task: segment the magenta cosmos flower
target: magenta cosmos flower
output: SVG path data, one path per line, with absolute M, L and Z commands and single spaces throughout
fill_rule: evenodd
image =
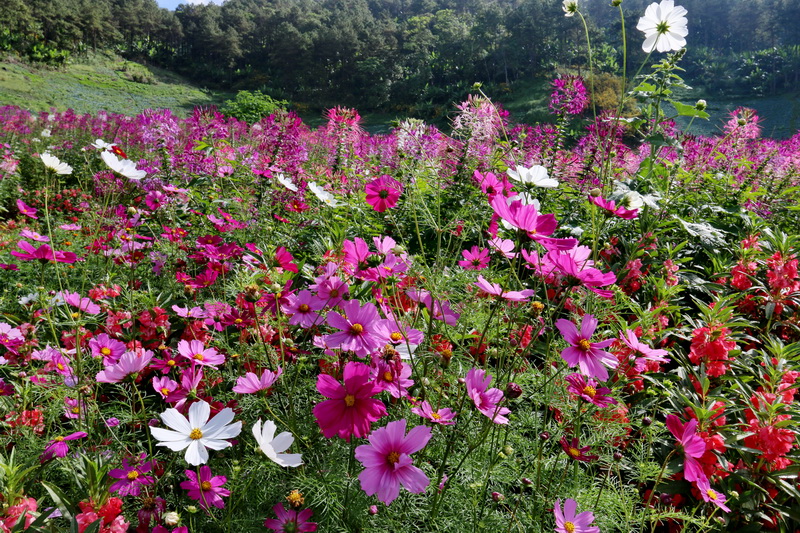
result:
M 43 243 L 40 247 L 36 248 L 26 241 L 23 240 L 18 242 L 18 246 L 24 252 L 10 251 L 11 255 L 23 260 L 38 260 L 43 263 L 54 262 L 74 263 L 78 260 L 76 254 L 72 252 L 55 251 L 48 245 Z
M 487 281 L 482 275 L 478 275 L 477 282 L 473 284 L 486 293 L 492 295 L 511 301 L 519 302 L 524 301 L 534 294 L 534 291 L 530 289 L 526 289 L 521 291 L 503 291 L 502 288 L 499 284 Z
M 182 340 L 178 343 L 177 350 L 180 355 L 189 359 L 195 364 L 203 366 L 217 366 L 224 363 L 225 359 L 224 355 L 220 354 L 213 348 L 206 348 L 201 341 L 195 340 L 190 341 Z
M 620 334 L 620 339 L 627 347 L 640 356 L 635 358 L 635 364 L 637 371 L 644 370 L 647 360 L 663 363 L 669 362 L 667 351 L 662 349 L 655 349 L 639 341 L 634 330 L 627 329 L 624 335 Z
M 413 465 L 410 455 L 420 450 L 426 446 L 431 436 L 431 428 L 424 426 L 413 427 L 406 436 L 406 419 L 390 422 L 386 427 L 375 430 L 369 437 L 370 444 L 356 447 L 355 456 L 366 468 L 358 475 L 362 488 L 369 497 L 376 494 L 379 500 L 388 505 L 398 496 L 401 485 L 414 494 L 424 492 L 429 483 L 428 477 L 418 468 Z
M 578 438 L 572 438 L 570 442 L 565 435 L 559 441 L 561 446 L 564 451 L 571 459 L 584 462 L 590 462 L 598 459 L 598 455 L 588 455 L 585 453 L 591 451 L 591 446 L 580 447 Z
M 188 491 L 188 497 L 199 502 L 200 507 L 207 510 L 212 506 L 219 508 L 224 508 L 224 502 L 222 498 L 230 495 L 230 491 L 221 487 L 226 483 L 227 479 L 225 476 L 213 476 L 209 466 L 205 465 L 199 469 L 199 475 L 191 470 L 185 470 L 185 474 L 189 477 L 189 481 L 185 481 L 180 484 L 181 488 Z
M 318 378 L 317 389 L 322 395 L 330 399 L 317 404 L 313 409 L 313 413 L 325 437 L 330 438 L 337 435 L 349 442 L 351 434 L 360 439 L 370 433 L 371 423 L 386 415 L 387 411 L 382 401 L 371 398 L 382 390 L 381 386 L 369 380 L 371 367 L 359 362 L 348 362 L 343 370 L 344 386 L 327 374 L 320 374 Z
M 696 433 L 697 419 L 692 419 L 683 425 L 678 416 L 670 414 L 666 419 L 666 426 L 672 434 L 678 441 L 684 452 L 684 478 L 688 481 L 695 481 L 699 484 L 702 480 L 707 482 L 707 478 L 698 460 L 705 453 L 706 447 L 705 441 Z
M 615 202 L 616 201 L 603 199 L 602 197 L 597 197 L 589 196 L 590 202 L 603 209 L 610 214 L 620 218 L 629 220 L 637 218 L 638 214 L 638 209 L 627 209 L 624 205 L 617 206 Z
M 607 381 L 609 377 L 606 367 L 611 368 L 616 368 L 620 362 L 612 355 L 602 350 L 612 344 L 615 339 L 609 339 L 599 342 L 593 343 L 589 340 L 597 328 L 598 322 L 592 314 L 585 314 L 582 320 L 580 333 L 574 323 L 565 319 L 559 319 L 555 325 L 570 346 L 561 352 L 562 358 L 571 366 L 578 366 L 583 374 L 590 378 L 595 377 L 603 381 Z
M 489 262 L 489 250 L 486 248 L 480 248 L 477 246 L 473 246 L 468 250 L 462 250 L 462 255 L 465 259 L 458 262 L 459 266 L 467 270 L 481 270 L 487 267 Z
M 84 438 L 89 435 L 85 432 L 76 432 L 66 436 L 59 436 L 50 441 L 39 459 L 42 463 L 53 458 L 62 458 L 66 456 L 69 451 L 68 441 Z
M 292 509 L 287 509 L 280 503 L 274 506 L 273 509 L 278 519 L 268 519 L 264 521 L 264 526 L 278 533 L 298 533 L 313 532 L 317 530 L 317 524 L 312 522 L 306 521 L 312 516 L 312 509 L 305 509 L 299 512 Z
M 233 392 L 244 394 L 249 394 L 268 389 L 273 386 L 282 373 L 282 368 L 278 367 L 277 371 L 273 372 L 265 369 L 260 378 L 254 373 L 248 371 L 245 376 L 237 378 L 237 384 L 233 387 Z
M 494 388 L 489 389 L 488 387 L 493 378 L 482 369 L 472 368 L 467 374 L 465 381 L 468 395 L 480 412 L 497 424 L 508 424 L 508 419 L 504 415 L 510 413 L 510 409 L 498 405 L 503 399 L 504 394 L 500 389 Z
M 612 391 L 608 388 L 604 387 L 600 387 L 598 382 L 590 378 L 587 380 L 583 375 L 575 373 L 564 377 L 568 384 L 567 390 L 571 393 L 599 407 L 605 407 L 613 403 L 617 403 L 617 401 L 607 395 Z
M 454 418 L 456 417 L 456 413 L 449 408 L 435 409 L 427 401 L 423 401 L 418 406 L 411 409 L 411 412 L 429 420 L 433 423 L 443 425 L 451 425 L 455 423 Z
M 367 184 L 365 188 L 366 196 L 366 201 L 376 212 L 383 212 L 387 209 L 394 207 L 403 191 L 403 187 L 401 183 L 387 175 L 383 175 Z
M 24 215 L 33 219 L 38 219 L 37 213 L 37 209 L 27 205 L 23 200 L 17 198 L 16 204 L 20 214 Z
M 556 527 L 555 531 L 558 533 L 600 533 L 599 527 L 590 525 L 594 520 L 593 512 L 587 511 L 576 514 L 577 508 L 577 502 L 572 499 L 567 499 L 564 503 L 562 512 L 560 498 L 553 509 L 556 522 Z
M 374 326 L 381 318 L 375 305 L 367 302 L 362 308 L 357 300 L 341 302 L 340 307 L 344 311 L 344 315 L 334 311 L 327 312 L 327 321 L 329 325 L 342 331 L 328 335 L 325 339 L 325 343 L 332 348 L 338 348 L 344 351 L 353 351 L 357 356 L 362 357 L 369 355 L 378 349 L 383 347 L 383 343 L 374 331 Z
M 320 299 L 308 290 L 302 290 L 296 295 L 292 294 L 287 297 L 287 303 L 281 306 L 281 311 L 288 315 L 291 315 L 288 323 L 291 325 L 298 325 L 303 328 L 309 328 L 322 321 L 320 315 L 316 312 L 322 309 L 325 305 L 325 301 Z
M 730 512 L 730 509 L 725 504 L 727 499 L 725 495 L 712 489 L 707 479 L 702 479 L 697 481 L 697 487 L 701 494 L 701 496 L 705 502 L 710 502 L 712 503 L 725 512 Z
M 121 496 L 139 496 L 142 487 L 154 484 L 154 477 L 147 475 L 153 468 L 153 461 L 143 462 L 147 455 L 143 452 L 139 457 L 123 458 L 122 468 L 109 470 L 109 476 L 118 480 L 109 487 L 109 492 L 117 492 Z

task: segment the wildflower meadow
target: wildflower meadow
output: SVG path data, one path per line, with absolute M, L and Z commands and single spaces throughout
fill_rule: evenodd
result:
M 800 134 L 783 141 L 762 138 L 756 112 L 738 108 L 714 137 L 693 136 L 690 123 L 706 119 L 705 102 L 680 103 L 680 61 L 691 42 L 691 14 L 671 0 L 660 0 L 628 26 L 627 42 L 648 54 L 642 65 L 621 65 L 627 86 L 612 109 L 595 106 L 592 73 L 566 73 L 552 82 L 553 124 L 519 125 L 479 90 L 457 106 L 449 134 L 416 119 L 401 120 L 388 134 L 368 134 L 356 109 L 335 106 L 315 130 L 290 111 L 280 110 L 252 124 L 201 107 L 184 120 L 163 109 L 134 116 L 61 112 L 34 114 L 17 107 L 0 107 L 0 531 L 119 533 L 494 531 L 507 532 L 800 531 L 797 379 L 800 374 Z M 564 15 L 586 23 L 576 0 L 563 1 Z M 683 130 L 674 124 L 679 115 L 691 120 Z

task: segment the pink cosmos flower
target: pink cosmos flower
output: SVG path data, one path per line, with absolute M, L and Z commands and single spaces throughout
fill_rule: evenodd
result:
M 429 420 L 433 423 L 443 425 L 451 425 L 455 423 L 454 418 L 458 415 L 448 408 L 445 408 L 434 410 L 428 401 L 423 401 L 418 406 L 411 409 L 411 412 Z
M 600 387 L 598 382 L 590 378 L 587 380 L 583 375 L 575 373 L 564 377 L 568 384 L 567 390 L 571 393 L 599 407 L 605 407 L 611 404 L 617 404 L 616 400 L 607 395 L 612 391 L 605 387 Z
M 303 328 L 309 328 L 322 321 L 318 312 L 325 306 L 325 302 L 312 294 L 310 290 L 303 290 L 296 294 L 292 294 L 287 297 L 287 303 L 281 306 L 282 312 L 291 316 L 289 320 L 289 324 L 294 325 L 298 325 Z
M 578 366 L 583 374 L 591 378 L 595 377 L 603 381 L 607 381 L 609 377 L 606 367 L 614 369 L 618 366 L 619 362 L 613 355 L 602 350 L 613 343 L 615 339 L 608 339 L 594 344 L 589 340 L 597 328 L 598 322 L 592 314 L 585 314 L 582 320 L 580 333 L 571 321 L 564 319 L 557 320 L 555 325 L 570 346 L 561 352 L 562 358 L 571 366 Z
M 245 376 L 237 378 L 237 383 L 233 388 L 233 392 L 244 394 L 250 394 L 271 388 L 282 373 L 282 368 L 278 367 L 277 371 L 273 372 L 265 369 L 260 378 L 254 373 L 247 372 Z
M 640 342 L 634 330 L 627 329 L 624 335 L 620 335 L 620 340 L 633 351 L 642 356 L 636 358 L 635 363 L 636 371 L 644 370 L 647 360 L 663 363 L 669 362 L 669 359 L 665 357 L 669 354 L 666 350 L 660 349 L 654 349 L 647 345 Z
M 706 444 L 702 437 L 696 434 L 697 419 L 692 419 L 683 425 L 678 416 L 671 414 L 666 417 L 666 426 L 672 434 L 678 441 L 684 452 L 684 478 L 688 481 L 695 481 L 699 484 L 702 480 L 707 483 L 707 478 L 698 460 L 706 452 Z
M 103 332 L 95 337 L 89 340 L 89 348 L 91 349 L 93 357 L 103 357 L 103 365 L 112 365 L 119 361 L 120 357 L 126 352 L 126 345 L 118 340 L 113 339 Z
M 489 246 L 497 252 L 503 256 L 508 259 L 514 259 L 517 255 L 517 253 L 513 252 L 515 245 L 513 241 L 510 239 L 495 238 L 488 241 Z
M 344 311 L 344 315 L 334 311 L 329 311 L 327 315 L 327 321 L 329 325 L 342 331 L 326 336 L 325 341 L 330 348 L 339 348 L 344 351 L 352 351 L 359 357 L 367 356 L 383 346 L 380 340 L 374 333 L 373 325 L 381 319 L 375 304 L 367 303 L 362 307 L 356 299 L 340 303 L 340 307 Z
M 152 377 L 152 384 L 154 389 L 163 399 L 167 399 L 172 394 L 179 388 L 179 384 L 167 376 L 160 377 Z
M 568 250 L 551 250 L 540 259 L 535 252 L 528 254 L 525 250 L 521 251 L 526 260 L 533 265 L 534 270 L 539 274 L 547 278 L 556 278 L 572 285 L 577 286 L 582 285 L 599 295 L 608 298 L 613 297 L 613 291 L 597 288 L 615 283 L 617 278 L 613 272 L 604 273 L 591 265 L 595 264 L 588 258 L 591 251 L 586 247 L 574 247 Z
M 572 438 L 571 441 L 565 436 L 560 439 L 559 443 L 564 451 L 571 459 L 579 461 L 586 462 L 597 460 L 599 457 L 596 455 L 587 455 L 585 454 L 591 450 L 591 446 L 580 447 L 578 438 Z
M 363 363 L 350 361 L 345 365 L 343 373 L 344 386 L 327 374 L 319 374 L 317 384 L 319 393 L 330 399 L 317 404 L 313 409 L 313 413 L 325 437 L 330 438 L 337 435 L 349 442 L 351 434 L 358 438 L 366 436 L 371 431 L 371 423 L 388 414 L 382 401 L 371 398 L 382 391 L 382 387 L 369 380 L 370 368 Z
M 75 263 L 78 257 L 72 252 L 54 251 L 48 244 L 42 244 L 40 247 L 36 248 L 26 241 L 23 240 L 18 242 L 18 246 L 24 252 L 11 251 L 10 254 L 23 260 L 38 260 L 44 263 L 54 261 L 54 262 Z
M 212 476 L 211 470 L 209 466 L 205 465 L 199 468 L 199 475 L 191 470 L 185 470 L 185 474 L 189 477 L 189 481 L 185 481 L 180 484 L 181 488 L 188 491 L 188 497 L 199 502 L 200 507 L 206 510 L 211 506 L 219 508 L 224 508 L 224 502 L 222 498 L 230 495 L 230 491 L 226 489 L 221 488 L 228 479 L 224 476 Z
M 510 409 L 504 407 L 500 407 L 499 403 L 503 400 L 504 392 L 497 388 L 487 389 L 492 380 L 492 376 L 486 374 L 485 370 L 473 368 L 466 375 L 465 382 L 468 396 L 473 402 L 476 408 L 496 424 L 507 424 L 509 420 L 504 415 L 510 413 Z
M 413 386 L 415 382 L 410 379 L 413 370 L 409 364 L 396 361 L 386 362 L 382 360 L 373 361 L 371 369 L 371 375 L 376 385 L 387 391 L 395 398 L 409 397 L 408 389 Z
M 37 209 L 27 205 L 23 200 L 17 198 L 16 204 L 20 213 L 24 215 L 33 219 L 38 219 L 37 213 Z
M 105 367 L 103 371 L 98 372 L 96 376 L 96 381 L 104 383 L 118 383 L 130 375 L 135 374 L 143 370 L 149 364 L 153 357 L 153 352 L 146 350 L 143 352 L 137 352 L 131 351 L 125 352 L 117 363 Z
M 34 231 L 28 229 L 24 229 L 19 233 L 20 237 L 32 240 L 38 242 L 49 242 L 50 238 L 46 235 L 42 235 Z
M 426 446 L 431 436 L 431 428 L 424 426 L 416 426 L 406 434 L 406 419 L 388 423 L 386 427 L 377 429 L 369 436 L 369 445 L 358 446 L 355 451 L 355 456 L 365 468 L 359 475 L 362 488 L 369 497 L 376 494 L 379 500 L 388 505 L 399 495 L 401 485 L 414 494 L 424 492 L 430 481 L 423 471 L 413 465 L 410 455 L 420 450 Z
M 561 500 L 557 499 L 556 504 L 553 510 L 555 515 L 556 525 L 556 533 L 600 533 L 599 527 L 590 525 L 594 520 L 593 512 L 587 511 L 576 514 L 577 508 L 577 502 L 572 499 L 568 499 L 564 502 L 563 513 L 561 509 Z
M 153 469 L 153 461 L 149 461 L 145 462 L 146 454 L 142 453 L 139 457 L 125 457 L 123 460 L 122 468 L 109 470 L 108 476 L 112 478 L 120 480 L 115 482 L 109 487 L 109 492 L 118 492 L 120 496 L 139 496 L 142 487 L 150 485 L 155 481 L 153 477 L 146 474 Z
M 54 458 L 62 458 L 66 456 L 69 451 L 68 441 L 84 438 L 88 436 L 87 432 L 79 431 L 66 436 L 59 436 L 50 441 L 42 454 L 39 461 L 43 463 Z
M 506 198 L 498 195 L 490 203 L 495 213 L 512 226 L 528 233 L 531 238 L 537 239 L 537 238 L 550 235 L 557 229 L 558 225 L 554 215 L 550 214 L 540 214 L 534 205 L 525 205 L 519 200 L 514 200 L 509 204 Z
M 306 521 L 312 516 L 312 509 L 305 509 L 299 512 L 292 509 L 287 509 L 280 503 L 273 506 L 273 511 L 276 515 L 278 519 L 266 519 L 263 525 L 277 533 L 300 533 L 313 532 L 317 530 L 317 524 L 312 522 Z
M 464 250 L 461 252 L 464 260 L 457 262 L 461 267 L 467 270 L 481 270 L 487 267 L 489 262 L 489 250 L 485 248 L 478 248 L 478 246 L 473 246 L 468 250 Z
M 534 294 L 534 290 L 527 289 L 520 291 L 503 291 L 501 286 L 499 284 L 487 281 L 482 275 L 478 275 L 477 282 L 473 284 L 488 294 L 494 295 L 507 300 L 516 302 L 525 301 L 532 295 Z
M 387 209 L 394 207 L 403 191 L 403 187 L 401 183 L 387 175 L 383 175 L 370 182 L 365 187 L 366 197 L 366 201 L 376 212 L 383 212 Z
M 697 481 L 697 487 L 700 492 L 701 496 L 705 502 L 710 502 L 712 503 L 725 512 L 730 512 L 730 508 L 725 505 L 727 499 L 725 495 L 712 489 L 707 478 L 704 478 Z
M 595 205 L 603 209 L 609 213 L 620 218 L 629 220 L 637 218 L 638 214 L 638 209 L 634 209 L 630 210 L 621 205 L 617 206 L 614 200 L 607 200 L 600 197 L 589 196 L 589 200 Z
M 203 366 L 216 366 L 224 363 L 225 359 L 224 355 L 220 354 L 213 348 L 205 348 L 204 344 L 200 341 L 196 340 L 189 341 L 181 340 L 178 344 L 177 348 L 180 355 L 189 359 L 195 364 Z
M 59 293 L 64 299 L 66 303 L 76 308 L 89 314 L 99 314 L 101 310 L 100 306 L 92 302 L 89 298 L 85 297 L 81 298 L 80 294 L 76 292 L 74 293 L 70 293 L 63 291 Z

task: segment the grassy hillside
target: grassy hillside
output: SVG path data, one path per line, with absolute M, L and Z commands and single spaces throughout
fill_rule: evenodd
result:
M 61 110 L 71 108 L 80 113 L 95 112 L 102 109 L 127 114 L 136 114 L 147 108 L 168 108 L 181 115 L 186 115 L 194 106 L 217 104 L 230 97 L 230 94 L 209 91 L 191 85 L 181 77 L 167 71 L 133 62 L 111 55 L 97 54 L 59 69 L 31 66 L 12 57 L 7 57 L 0 61 L 0 105 L 17 105 L 32 110 L 48 110 L 52 107 Z

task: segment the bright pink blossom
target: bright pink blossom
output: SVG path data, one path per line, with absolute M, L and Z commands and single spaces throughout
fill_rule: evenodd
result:
M 594 343 L 589 340 L 596 330 L 598 323 L 597 319 L 591 314 L 585 314 L 582 320 L 580 333 L 574 323 L 565 319 L 558 319 L 555 324 L 566 341 L 570 346 L 564 349 L 561 353 L 562 358 L 566 361 L 569 366 L 578 366 L 581 372 L 588 377 L 595 377 L 603 381 L 608 381 L 609 375 L 606 367 L 614 369 L 618 366 L 619 362 L 613 355 L 602 350 L 612 344 L 615 339 L 609 339 Z
M 338 348 L 344 351 L 353 351 L 357 356 L 362 357 L 369 355 L 383 346 L 381 341 L 374 331 L 374 324 L 381 319 L 375 304 L 367 303 L 362 307 L 357 300 L 350 300 L 341 303 L 340 306 L 344 314 L 333 311 L 329 311 L 327 315 L 327 321 L 329 325 L 342 331 L 328 335 L 325 339 L 326 344 L 332 348 Z
M 370 445 L 362 445 L 356 448 L 355 456 L 365 468 L 359 476 L 362 488 L 369 497 L 376 494 L 379 500 L 388 505 L 399 495 L 401 485 L 414 494 L 424 492 L 429 483 L 428 477 L 417 467 L 413 466 L 410 455 L 425 447 L 431 436 L 431 428 L 424 426 L 416 426 L 406 434 L 406 419 L 388 423 L 386 427 L 377 429 L 369 436 Z
M 564 503 L 562 512 L 560 499 L 557 499 L 553 510 L 555 516 L 557 533 L 600 533 L 599 527 L 590 525 L 594 520 L 594 516 L 592 512 L 586 511 L 576 514 L 577 508 L 577 502 L 572 499 L 567 499 Z
M 493 378 L 484 370 L 476 368 L 472 368 L 467 374 L 465 381 L 468 396 L 473 402 L 476 408 L 496 424 L 507 424 L 509 420 L 504 415 L 510 413 L 510 409 L 498 405 L 503 401 L 504 392 L 497 388 L 488 388 Z
M 366 201 L 376 212 L 383 212 L 387 209 L 394 207 L 403 191 L 403 187 L 401 183 L 387 175 L 383 175 L 367 184 L 365 188 L 366 196 Z
M 224 502 L 222 498 L 230 495 L 230 491 L 221 487 L 226 483 L 227 479 L 225 476 L 213 476 L 209 466 L 205 465 L 199 468 L 199 475 L 191 470 L 185 470 L 185 474 L 189 477 L 189 481 L 185 481 L 180 484 L 180 487 L 188 492 L 188 497 L 199 502 L 200 507 L 207 510 L 212 506 L 219 508 L 224 508 Z
M 676 415 L 671 414 L 666 417 L 666 426 L 672 434 L 678 441 L 684 452 L 684 478 L 688 481 L 695 481 L 699 482 L 702 480 L 707 482 L 707 478 L 698 460 L 705 452 L 706 448 L 706 444 L 703 438 L 696 434 L 697 419 L 691 419 L 684 424 L 680 420 Z
M 202 342 L 197 340 L 186 341 L 182 339 L 178 344 L 177 348 L 180 355 L 189 359 L 195 364 L 203 366 L 217 366 L 224 363 L 225 359 L 224 355 L 220 354 L 213 348 L 206 348 Z
M 243 376 L 237 378 L 237 383 L 233 388 L 233 392 L 245 394 L 254 393 L 271 388 L 282 373 L 282 368 L 278 367 L 277 371 L 273 372 L 265 369 L 260 378 L 254 373 L 248 372 Z
M 273 506 L 273 511 L 276 515 L 278 519 L 266 519 L 263 525 L 277 533 L 300 533 L 313 532 L 317 530 L 317 524 L 308 521 L 312 514 L 312 509 L 305 509 L 299 512 L 292 509 L 287 509 L 280 503 Z

